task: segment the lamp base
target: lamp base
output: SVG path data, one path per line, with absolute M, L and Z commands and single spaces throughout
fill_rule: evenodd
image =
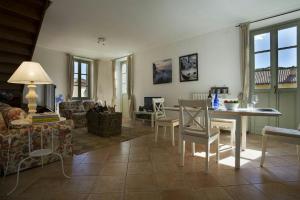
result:
M 30 85 L 27 85 L 28 89 L 28 92 L 25 97 L 28 101 L 28 110 L 29 114 L 33 114 L 36 113 L 36 108 L 37 106 L 36 101 L 38 97 L 37 93 L 36 92 L 36 85 L 32 84 L 28 84 Z

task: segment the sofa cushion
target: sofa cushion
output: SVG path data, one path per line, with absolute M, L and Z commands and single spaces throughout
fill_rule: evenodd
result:
M 91 109 L 95 107 L 96 103 L 94 101 L 90 100 L 91 101 L 85 101 L 83 102 L 83 106 L 85 110 L 85 111 L 89 111 Z
M 7 126 L 5 121 L 1 113 L 0 114 L 0 134 L 6 131 L 7 131 Z
M 0 102 L 0 111 L 1 111 L 10 107 L 11 107 L 11 106 L 5 103 Z
M 11 121 L 15 120 L 22 119 L 26 118 L 26 114 L 25 111 L 20 108 L 13 107 L 9 107 L 9 108 L 2 110 L 2 115 L 6 124 L 7 127 L 9 127 Z

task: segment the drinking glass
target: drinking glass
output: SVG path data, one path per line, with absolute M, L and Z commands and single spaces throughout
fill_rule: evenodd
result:
M 258 100 L 258 95 L 252 95 L 251 100 L 252 105 L 253 103 L 253 108 L 255 108 L 255 106 L 258 102 L 259 98 Z

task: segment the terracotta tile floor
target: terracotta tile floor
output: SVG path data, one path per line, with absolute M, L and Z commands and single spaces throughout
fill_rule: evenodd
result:
M 280 143 L 276 141 L 271 142 L 264 169 L 259 167 L 261 138 L 257 135 L 247 135 L 247 150 L 242 152 L 241 169 L 236 171 L 233 167 L 234 160 L 232 148 L 222 152 L 219 165 L 214 162 L 214 147 L 211 152 L 210 173 L 204 175 L 204 159 L 201 145 L 196 147 L 197 156 L 192 157 L 190 151 L 190 145 L 187 145 L 186 163 L 184 167 L 179 167 L 179 156 L 176 147 L 171 146 L 170 136 L 161 134 L 156 145 L 154 141 L 154 134 L 133 139 L 119 144 L 65 159 L 65 166 L 67 173 L 73 177 L 69 180 L 62 176 L 59 162 L 48 165 L 43 168 L 36 168 L 22 172 L 19 187 L 9 198 L 4 195 L 14 186 L 16 176 L 12 175 L 1 179 L 0 192 L 0 199 L 22 199 L 26 200 L 45 199 L 93 199 L 108 200 L 130 199 L 137 200 L 168 199 L 172 200 L 181 199 L 222 199 L 226 200 L 239 199 L 247 200 L 270 199 L 300 199 L 300 165 L 297 159 L 295 146 Z M 221 144 L 229 144 L 229 134 L 222 134 Z

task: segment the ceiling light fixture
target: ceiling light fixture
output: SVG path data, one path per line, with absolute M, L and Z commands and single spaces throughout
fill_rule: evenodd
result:
M 105 41 L 107 40 L 103 37 L 98 37 L 98 39 L 97 43 L 102 45 L 105 46 Z

